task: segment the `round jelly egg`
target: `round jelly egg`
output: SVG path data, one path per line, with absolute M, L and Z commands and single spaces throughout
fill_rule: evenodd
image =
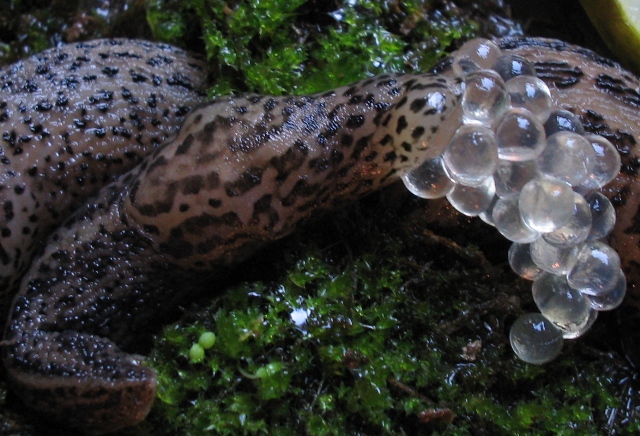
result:
M 453 60 L 453 70 L 456 75 L 461 77 L 473 71 L 480 69 L 488 69 L 492 67 L 496 61 L 502 54 L 501 50 L 496 44 L 489 40 L 482 38 L 476 38 L 465 42 L 454 55 Z
M 615 286 L 609 291 L 600 295 L 590 295 L 590 303 L 592 308 L 598 311 L 607 311 L 615 309 L 621 304 L 625 297 L 627 285 L 626 278 L 622 270 L 619 271 L 618 279 Z
M 505 82 L 515 77 L 524 75 L 529 76 L 536 76 L 536 72 L 534 66 L 524 58 L 520 56 L 511 54 L 501 56 L 496 60 L 491 69 L 497 72 L 502 77 Z
M 561 227 L 568 222 L 573 213 L 574 206 L 572 189 L 568 184 L 560 180 L 548 177 L 541 177 L 529 181 L 523 188 L 519 196 L 519 207 L 522 218 L 525 224 L 536 231 L 544 233 L 553 231 Z
M 584 294 L 595 295 L 601 295 L 609 291 L 614 288 L 619 278 L 620 260 L 616 251 L 606 244 L 600 241 L 587 241 L 582 247 L 577 254 L 576 261 L 567 277 L 570 286 Z
M 457 210 L 467 216 L 476 216 L 483 212 L 490 206 L 495 195 L 495 188 L 493 178 L 487 178 L 480 186 L 468 186 L 456 184 L 453 190 L 446 196 L 451 205 Z
M 513 161 L 525 161 L 535 159 L 543 150 L 546 144 L 546 140 L 544 128 L 535 115 L 526 109 L 520 108 L 513 108 L 506 111 L 498 123 L 496 130 L 495 137 L 498 149 L 498 156 L 502 159 Z
M 592 218 L 592 225 L 587 240 L 597 240 L 606 237 L 614 228 L 616 220 L 616 215 L 615 210 L 608 198 L 598 191 L 587 194 L 585 198 L 589 205 Z
M 498 163 L 497 147 L 492 131 L 484 127 L 475 125 L 463 125 L 456 132 L 445 150 L 443 155 L 444 165 L 449 177 L 458 183 L 470 186 L 478 186 L 494 173 Z
M 468 75 L 464 82 L 465 88 L 461 102 L 463 122 L 469 124 L 481 124 L 489 127 L 509 108 L 510 104 L 509 96 L 502 78 L 496 72 L 489 70 L 479 70 Z
M 498 231 L 509 240 L 513 242 L 525 243 L 529 243 L 534 241 L 540 237 L 540 233 L 527 226 L 522 219 L 519 207 L 519 196 L 499 199 L 494 206 L 492 215 L 495 226 Z
M 582 182 L 581 186 L 590 189 L 598 189 L 604 186 L 615 178 L 619 172 L 621 167 L 621 160 L 620 155 L 613 144 L 604 137 L 597 135 L 586 135 L 585 138 L 591 145 L 594 151 L 596 158 L 594 167 L 592 172 L 588 175 L 587 179 Z
M 530 244 L 513 243 L 510 247 L 508 253 L 508 261 L 513 271 L 521 277 L 528 280 L 533 280 L 543 272 L 532 260 L 530 252 Z
M 576 253 L 573 247 L 562 248 L 554 246 L 546 242 L 543 237 L 535 241 L 531 244 L 530 251 L 531 257 L 533 261 L 538 267 L 547 272 L 554 274 L 567 274 L 571 269 L 575 263 L 576 259 Z
M 522 108 L 526 109 L 532 113 L 540 123 L 545 123 L 548 119 L 551 113 L 552 105 L 551 94 L 549 88 L 543 81 L 536 77 L 530 76 L 519 76 L 506 81 L 505 85 L 513 107 Z M 544 126 L 541 126 L 544 132 Z
M 494 196 L 489 205 L 484 211 L 479 214 L 479 217 L 486 223 L 490 225 L 495 227 L 495 223 L 493 219 L 493 210 L 495 206 L 495 205 L 499 199 L 499 197 L 498 197 L 494 195 Z
M 586 240 L 590 233 L 592 222 L 591 210 L 589 205 L 585 199 L 579 194 L 574 192 L 574 209 L 571 217 L 567 223 L 552 232 L 543 234 L 542 238 L 549 244 L 559 247 L 572 247 Z
M 582 136 L 572 132 L 557 132 L 547 138 L 546 145 L 536 160 L 539 171 L 543 174 L 560 179 L 574 186 L 579 185 L 584 182 L 594 169 L 596 158 L 594 151 L 589 142 Z
M 550 136 L 555 133 L 562 131 L 569 131 L 583 135 L 585 132 L 584 128 L 578 117 L 569 111 L 560 109 L 561 110 L 552 111 L 544 125 L 546 135 Z
M 566 339 L 573 339 L 577 338 L 581 336 L 585 333 L 592 327 L 596 320 L 598 316 L 598 311 L 591 307 L 590 307 L 587 320 L 585 323 L 575 329 L 568 331 L 563 332 L 563 337 Z M 589 296 L 589 301 L 591 298 Z
M 565 275 L 555 275 L 544 271 L 533 283 L 532 290 L 534 301 L 542 314 L 559 328 L 563 333 L 563 337 L 568 338 L 573 338 L 576 332 L 581 331 L 589 323 L 591 308 L 589 298 L 585 295 L 569 286 Z
M 512 326 L 510 332 L 510 343 L 517 357 L 526 362 L 539 365 L 546 363 L 554 359 L 560 354 L 563 344 L 562 332 L 551 322 L 541 314 L 535 313 L 528 313 L 519 317 Z
M 443 197 L 450 193 L 454 187 L 454 183 L 449 177 L 444 169 L 442 157 L 438 157 L 426 161 L 416 168 L 403 175 L 402 179 L 405 185 L 410 192 L 419 197 L 429 199 L 434 199 Z
M 496 194 L 501 198 L 505 198 L 518 195 L 524 186 L 537 175 L 537 169 L 534 161 L 527 161 L 517 162 L 500 159 L 496 170 L 494 174 L 494 179 L 496 190 Z

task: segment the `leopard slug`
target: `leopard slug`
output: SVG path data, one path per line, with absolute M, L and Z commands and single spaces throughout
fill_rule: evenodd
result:
M 0 201 L 3 212 L 0 216 L 0 310 L 4 313 L 20 278 L 44 243 L 45 237 L 90 196 L 95 194 L 100 188 L 137 164 L 153 149 L 173 135 L 190 109 L 204 101 L 203 89 L 206 77 L 206 69 L 203 61 L 179 49 L 165 44 L 119 39 L 110 39 L 74 44 L 52 49 L 12 65 L 0 69 L 0 159 L 2 175 L 0 183 Z
M 26 404 L 46 415 L 91 432 L 116 430 L 144 419 L 155 397 L 156 375 L 135 353 L 133 338 L 142 335 L 183 297 L 181 290 L 198 290 L 202 285 L 198 271 L 219 271 L 248 257 L 264 244 L 292 232 L 300 223 L 393 182 L 403 170 L 428 157 L 438 155 L 460 123 L 460 83 L 444 62 L 433 73 L 420 75 L 385 75 L 316 95 L 293 97 L 246 96 L 221 98 L 205 104 L 190 113 L 176 137 L 153 150 L 143 161 L 88 199 L 67 205 L 83 203 L 45 242 L 42 254 L 32 263 L 20 285 L 7 322 L 2 356 L 10 383 Z M 501 46 L 534 62 L 542 78 L 547 79 L 557 104 L 575 110 L 594 109 L 583 115 L 597 120 L 593 128 L 608 132 L 621 151 L 621 140 L 635 141 L 636 132 L 627 127 L 638 118 L 633 110 L 617 112 L 618 104 L 634 108 L 639 87 L 633 75 L 583 49 L 548 40 L 501 40 Z M 619 206 L 631 205 L 634 179 L 628 169 L 611 195 L 620 197 Z M 618 210 L 622 223 L 633 221 L 638 206 Z M 621 253 L 627 270 L 640 256 L 631 250 Z M 624 164 L 633 166 L 636 149 L 630 146 Z M 580 88 L 591 89 L 598 100 L 587 100 Z
M 292 232 L 301 221 L 363 195 L 395 180 L 398 172 L 425 156 L 439 154 L 459 121 L 455 116 L 458 99 L 452 80 L 430 74 L 413 76 L 383 76 L 317 95 L 298 97 L 230 97 L 217 99 L 191 112 L 176 138 L 155 150 L 137 167 L 103 189 L 50 236 L 43 253 L 30 268 L 15 299 L 6 331 L 3 355 L 9 379 L 24 402 L 46 413 L 54 411 L 74 426 L 106 430 L 135 423 L 145 416 L 155 396 L 155 373 L 126 351 L 132 346 L 131 339 L 155 323 L 179 300 L 180 290 L 198 288 L 191 271 L 219 269 L 242 260 L 263 244 Z

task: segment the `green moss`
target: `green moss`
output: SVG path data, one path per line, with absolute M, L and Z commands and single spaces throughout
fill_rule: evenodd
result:
M 431 16 L 432 1 L 414 0 L 400 3 L 362 0 L 338 4 L 292 0 L 237 1 L 229 2 L 220 0 L 210 1 L 194 0 L 183 2 L 172 0 L 154 0 L 150 5 L 147 19 L 156 38 L 188 46 L 191 39 L 188 35 L 191 28 L 202 28 L 205 51 L 212 64 L 216 66 L 216 81 L 211 90 L 211 95 L 223 95 L 237 90 L 273 94 L 318 92 L 384 72 L 408 71 L 427 68 L 442 55 L 455 39 L 472 36 L 476 26 L 472 21 L 461 19 L 459 14 Z
M 200 434 L 206 430 L 219 434 L 499 434 L 600 434 L 608 428 L 607 413 L 625 408 L 616 384 L 631 373 L 614 354 L 595 355 L 591 344 L 571 343 L 558 360 L 541 367 L 523 363 L 514 357 L 507 340 L 509 324 L 522 312 L 516 296 L 527 301 L 530 285 L 498 269 L 488 274 L 480 261 L 470 263 L 467 253 L 452 252 L 448 245 L 433 244 L 421 236 L 418 223 L 399 213 L 381 213 L 374 200 L 300 234 L 271 253 L 270 265 L 275 269 L 273 280 L 248 282 L 234 288 L 202 310 L 188 313 L 180 325 L 168 326 L 158 339 L 150 363 L 160 374 L 159 399 L 148 424 L 171 433 Z M 213 332 L 218 338 L 201 363 L 190 362 L 186 354 L 202 332 Z M 479 339 L 480 351 L 465 358 L 464 347 Z M 327 227 L 337 227 L 339 244 L 326 240 Z M 629 429 L 618 421 L 615 428 Z M 447 425 L 449 413 L 456 417 Z
M 229 292 L 211 308 L 187 330 L 212 330 L 219 338 L 202 363 L 190 364 L 180 358 L 162 363 L 158 358 L 159 351 L 174 356 L 184 355 L 192 338 L 174 336 L 176 329 L 171 327 L 153 355 L 161 375 L 160 392 L 161 408 L 167 416 L 171 416 L 175 431 L 195 434 L 206 427 L 199 426 L 206 415 L 217 432 L 234 434 L 252 431 L 248 424 L 262 428 L 280 428 L 315 433 L 343 428 L 365 426 L 390 430 L 400 425 L 397 419 L 388 413 L 397 400 L 387 385 L 387 378 L 414 373 L 421 367 L 418 355 L 407 360 L 406 350 L 401 350 L 403 333 L 395 313 L 413 297 L 401 292 L 404 273 L 385 262 L 381 264 L 371 254 L 343 268 L 332 266 L 314 249 L 296 264 L 282 284 L 247 284 Z M 353 416 L 357 416 L 363 423 L 349 424 Z M 211 381 L 202 385 L 208 375 Z

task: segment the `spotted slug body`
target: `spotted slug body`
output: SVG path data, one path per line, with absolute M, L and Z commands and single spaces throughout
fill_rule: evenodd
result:
M 137 227 L 151 236 L 156 250 L 171 258 L 172 262 L 185 268 L 205 269 L 242 260 L 263 243 L 289 234 L 299 222 L 325 209 L 332 208 L 361 197 L 395 180 L 402 169 L 410 167 L 425 156 L 435 156 L 440 153 L 459 121 L 458 96 L 448 78 L 426 76 L 383 76 L 350 86 L 308 97 L 273 97 L 223 98 L 210 103 L 190 115 L 173 144 L 158 151 L 142 164 L 123 206 L 124 215 Z
M 153 149 L 173 135 L 189 110 L 205 100 L 201 90 L 206 77 L 204 65 L 201 60 L 179 49 L 164 44 L 116 39 L 75 44 L 49 50 L 20 62 L 0 69 L 0 160 L 1 168 L 0 193 L 0 308 L 7 305 L 19 279 L 29 265 L 34 254 L 42 247 L 44 238 L 76 208 L 103 186 L 137 164 Z
M 155 373 L 126 351 L 132 346 L 131 339 L 147 332 L 181 297 L 178 289 L 198 289 L 193 270 L 214 270 L 242 260 L 265 243 L 291 233 L 299 222 L 391 183 L 403 168 L 415 166 L 421 158 L 439 155 L 459 123 L 458 86 L 446 77 L 428 74 L 413 76 L 384 76 L 325 93 L 302 97 L 229 97 L 216 100 L 192 111 L 175 139 L 154 151 L 137 167 L 103 189 L 50 236 L 42 256 L 33 263 L 21 285 L 7 324 L 3 356 L 9 379 L 25 402 L 40 410 L 65 416 L 70 425 L 110 431 L 136 422 L 145 416 L 155 396 Z
M 51 417 L 61 417 L 70 425 L 92 431 L 111 431 L 140 421 L 147 414 L 155 395 L 156 375 L 136 354 L 133 339 L 143 334 L 184 296 L 176 290 L 198 290 L 202 285 L 198 271 L 221 271 L 227 266 L 245 259 L 265 243 L 284 236 L 314 215 L 351 201 L 394 181 L 403 169 L 440 152 L 460 123 L 460 86 L 445 62 L 437 67 L 437 74 L 382 76 L 312 96 L 290 97 L 247 96 L 219 98 L 191 112 L 175 138 L 154 150 L 135 167 L 100 190 L 47 238 L 42 255 L 33 262 L 19 286 L 7 323 L 2 356 L 10 383 L 25 403 Z M 624 134 L 627 124 L 637 120 L 637 113 L 630 110 L 624 119 L 612 111 L 620 94 L 608 85 L 593 91 L 599 100 L 585 100 L 580 87 L 591 88 L 602 72 L 612 78 L 604 81 L 624 87 L 623 95 L 638 95 L 637 81 L 626 72 L 585 51 L 555 42 L 536 40 L 502 40 L 502 47 L 531 59 L 550 85 L 557 104 L 574 109 L 592 107 L 602 123 L 593 128 L 608 131 L 620 150 L 624 150 L 615 136 L 634 142 L 635 132 Z M 614 195 L 625 196 L 619 203 L 632 204 L 633 177 L 629 174 Z M 622 221 L 635 219 L 637 209 L 622 209 Z M 573 83 L 562 82 L 575 66 L 580 73 Z M 626 257 L 627 267 L 640 257 Z M 609 106 L 612 112 L 596 110 Z

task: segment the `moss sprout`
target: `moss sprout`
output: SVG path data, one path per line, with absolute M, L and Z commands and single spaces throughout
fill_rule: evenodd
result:
M 200 362 L 204 359 L 205 351 L 203 347 L 197 343 L 193 344 L 189 350 L 189 358 L 191 362 L 196 363 Z
M 198 345 L 202 347 L 202 348 L 206 350 L 212 348 L 216 342 L 216 338 L 215 333 L 211 332 L 205 332 L 200 335 L 200 336 L 198 340 Z

